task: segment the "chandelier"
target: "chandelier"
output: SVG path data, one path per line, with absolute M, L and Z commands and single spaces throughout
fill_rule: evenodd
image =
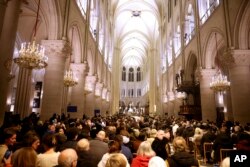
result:
M 227 80 L 227 76 L 222 75 L 221 71 L 219 69 L 218 71 L 212 78 L 212 80 L 210 84 L 210 88 L 216 92 L 220 92 L 228 90 L 230 87 L 230 82 Z M 217 39 L 216 33 L 215 32 L 216 52 L 216 57 L 218 56 L 218 52 Z
M 48 57 L 44 55 L 45 51 L 45 48 L 42 46 L 38 44 L 36 44 L 35 40 L 37 24 L 38 22 L 38 18 L 40 6 L 40 0 L 39 0 L 38 4 L 38 8 L 36 18 L 34 31 L 34 37 L 32 43 L 27 43 L 25 42 L 21 44 L 21 48 L 19 52 L 19 56 L 15 58 L 14 57 L 14 62 L 18 64 L 20 67 L 30 69 L 41 69 L 46 67 L 47 65 Z
M 210 88 L 216 92 L 220 92 L 228 90 L 230 87 L 230 83 L 227 78 L 227 76 L 222 75 L 221 71 L 218 71 L 217 74 L 215 74 L 212 78 L 212 80 L 210 84 Z
M 68 72 L 67 70 L 64 76 L 64 86 L 68 87 L 72 87 L 78 84 L 78 78 L 75 77 L 72 70 L 68 70 Z
M 19 52 L 19 57 L 15 58 L 14 57 L 14 62 L 18 64 L 21 67 L 29 69 L 40 69 L 45 68 L 48 64 L 47 65 L 48 57 L 44 55 L 45 49 L 42 45 L 41 47 L 40 45 L 35 43 L 35 40 L 33 40 L 32 44 L 28 43 L 23 43 L 21 44 L 21 48 Z

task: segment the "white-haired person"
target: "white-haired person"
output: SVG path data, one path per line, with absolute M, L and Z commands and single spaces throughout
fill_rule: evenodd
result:
M 167 164 L 162 158 L 158 156 L 155 156 L 153 157 L 149 160 L 148 167 L 168 167 Z
M 156 155 L 151 146 L 151 143 L 147 141 L 145 141 L 141 143 L 137 151 L 137 155 L 136 156 L 132 161 L 131 167 L 148 167 L 149 160 Z

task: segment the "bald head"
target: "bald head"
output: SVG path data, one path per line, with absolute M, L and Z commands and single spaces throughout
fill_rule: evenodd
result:
M 63 150 L 60 154 L 58 158 L 58 165 L 61 167 L 76 167 L 77 163 L 78 156 L 77 155 L 76 151 L 73 149 L 67 149 Z
M 89 150 L 89 141 L 86 139 L 82 139 L 78 141 L 77 144 L 77 149 L 76 147 L 77 151 L 85 151 Z
M 104 135 L 106 135 L 105 131 L 102 131 L 102 130 L 98 132 L 96 136 L 97 136 L 98 139 L 103 140 L 104 140 L 106 136 Z

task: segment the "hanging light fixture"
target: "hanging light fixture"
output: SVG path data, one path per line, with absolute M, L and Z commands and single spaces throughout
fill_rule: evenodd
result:
M 71 70 L 67 70 L 64 76 L 64 86 L 68 87 L 72 87 L 78 84 L 78 78 L 75 77 L 73 71 L 70 69 Z
M 218 70 L 214 76 L 213 75 L 212 80 L 210 84 L 210 89 L 214 90 L 216 92 L 222 92 L 228 90 L 230 87 L 230 83 L 227 78 L 227 76 L 224 76 L 220 70 L 218 68 Z M 215 32 L 216 48 L 216 56 L 218 56 L 217 40 L 217 37 Z
M 38 19 L 40 7 L 40 0 L 38 2 L 38 9 L 37 11 L 35 25 L 34 30 L 34 34 L 33 41 L 28 43 L 25 42 L 21 44 L 21 48 L 19 52 L 19 56 L 15 58 L 14 57 L 14 62 L 18 64 L 20 67 L 30 69 L 41 69 L 46 67 L 47 66 L 48 58 L 44 53 L 45 53 L 45 49 L 42 45 L 36 44 L 35 38 L 37 29 Z
M 216 92 L 220 92 L 228 90 L 230 87 L 230 83 L 227 79 L 227 76 L 222 75 L 221 71 L 219 70 L 212 78 L 212 80 L 210 84 L 210 88 Z
M 72 70 L 70 68 L 70 64 L 68 68 L 68 69 L 65 73 L 63 83 L 64 81 L 64 86 L 68 87 L 72 87 L 78 84 L 78 79 L 74 74 Z M 71 43 L 71 47 L 72 49 L 73 36 L 74 28 L 72 28 L 72 34 Z M 69 59 L 69 63 L 71 63 L 71 55 L 70 53 Z

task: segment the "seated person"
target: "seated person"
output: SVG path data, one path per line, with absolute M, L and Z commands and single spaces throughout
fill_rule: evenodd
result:
M 187 151 L 187 145 L 185 139 L 182 137 L 176 137 L 173 141 L 173 146 L 175 153 L 170 157 L 167 160 L 170 167 L 184 167 L 199 166 L 198 160 L 194 158 L 194 156 L 188 152 Z

